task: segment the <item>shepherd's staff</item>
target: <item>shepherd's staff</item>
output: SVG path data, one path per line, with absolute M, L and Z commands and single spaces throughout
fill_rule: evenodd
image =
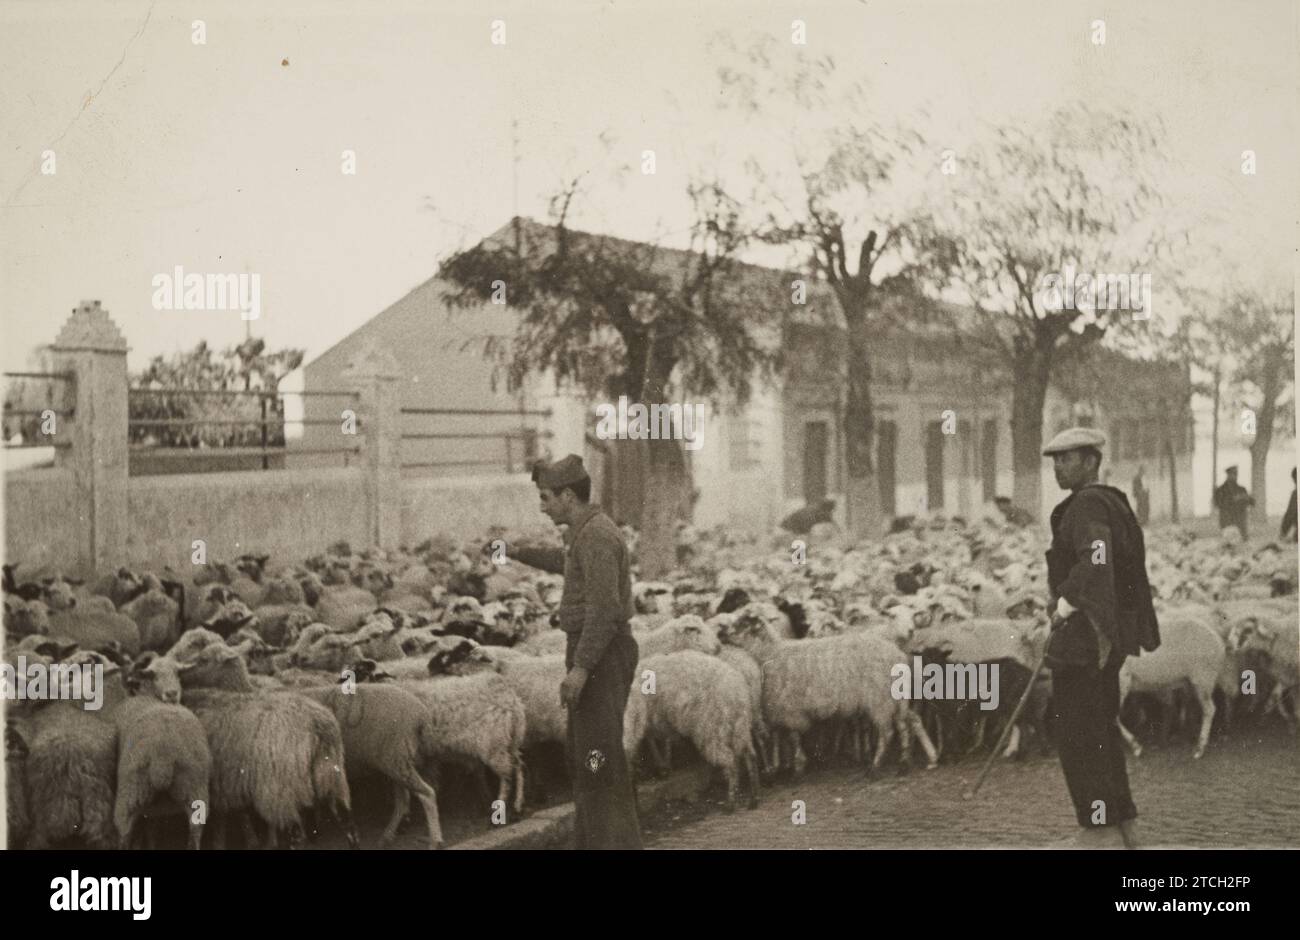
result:
M 973 787 L 963 792 L 963 799 L 970 801 L 979 790 L 997 757 L 1002 751 L 1032 691 L 1045 663 L 1049 643 L 1045 643 L 1043 649 L 1033 670 L 1026 688 L 1004 728 L 996 745 L 988 757 L 982 770 Z M 1053 612 L 1050 628 L 1053 632 L 1064 620 Z

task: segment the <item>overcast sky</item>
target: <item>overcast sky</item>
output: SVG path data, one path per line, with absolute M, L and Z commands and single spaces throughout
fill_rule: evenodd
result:
M 302 345 L 311 359 L 433 273 L 440 258 L 502 226 L 515 209 L 511 122 L 518 119 L 518 211 L 545 219 L 547 198 L 568 175 L 590 172 L 581 226 L 636 238 L 683 234 L 690 222 L 684 191 L 690 174 L 763 154 L 774 133 L 719 113 L 712 42 L 719 32 L 774 34 L 790 56 L 834 54 L 846 74 L 869 79 L 882 121 L 905 120 L 923 104 L 954 147 L 980 122 L 1017 120 L 1069 99 L 1132 107 L 1163 115 L 1179 174 L 1168 187 L 1181 201 L 1220 215 L 1213 234 L 1232 264 L 1260 277 L 1291 277 L 1297 218 L 1297 4 L 1274 2 L 1083 3 L 877 2 L 523 2 L 329 3 L 3 0 L 0 11 L 0 308 L 5 368 L 21 367 L 32 345 L 49 341 L 80 298 L 100 298 L 128 337 L 131 368 L 204 337 L 217 346 L 241 340 L 245 326 L 236 312 L 177 312 L 152 310 L 152 278 L 179 265 L 196 273 L 260 273 L 262 316 L 252 327 L 273 346 Z M 792 19 L 806 21 L 808 46 L 789 43 Z M 1242 176 L 1240 154 L 1256 150 L 1258 175 Z M 1106 46 L 1090 43 L 1090 22 L 1105 19 Z M 638 171 L 644 149 L 656 150 L 656 175 Z M 341 151 L 356 151 L 357 175 L 341 173 Z M 491 43 L 491 21 L 506 21 L 506 45 Z M 39 172 L 46 149 L 56 152 L 57 173 Z M 195 19 L 206 21 L 206 45 L 191 42 Z

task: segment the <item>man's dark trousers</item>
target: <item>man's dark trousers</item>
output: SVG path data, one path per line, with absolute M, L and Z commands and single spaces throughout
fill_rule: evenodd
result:
M 1115 650 L 1103 670 L 1092 666 L 1053 666 L 1051 707 L 1056 745 L 1079 825 L 1086 827 L 1094 826 L 1095 800 L 1104 803 L 1104 825 L 1114 825 L 1136 818 L 1137 812 L 1131 796 L 1125 760 L 1123 740 L 1117 724 L 1120 704 L 1118 676 L 1125 657 Z
M 613 638 L 583 687 L 577 704 L 569 709 L 567 751 L 573 785 L 575 808 L 575 841 L 577 849 L 637 849 L 642 848 L 635 791 L 623 745 L 624 714 L 640 651 L 632 635 L 624 633 Z M 571 669 L 580 633 L 570 633 L 566 649 L 566 668 Z

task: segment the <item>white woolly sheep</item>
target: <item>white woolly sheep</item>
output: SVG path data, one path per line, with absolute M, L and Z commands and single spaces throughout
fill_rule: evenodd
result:
M 837 718 L 856 722 L 865 718 L 877 735 L 872 767 L 877 769 L 894 734 L 898 735 L 903 756 L 910 753 L 911 737 L 914 733 L 925 751 L 931 768 L 938 757 L 917 715 L 890 693 L 891 668 L 902 659 L 903 653 L 891 643 L 861 632 L 817 640 L 783 641 L 758 611 L 741 610 L 730 624 L 720 628 L 720 639 L 749 651 L 763 670 L 763 717 L 774 734 L 785 731 L 793 753 L 794 773 L 801 774 L 806 764 L 800 736 L 810 730 L 815 722 Z
M 157 577 L 147 573 L 141 580 L 145 590 L 121 607 L 120 613 L 134 621 L 139 629 L 141 650 L 164 650 L 175 642 L 180 626 L 180 611 L 178 603 L 164 592 L 162 584 Z
M 1192 758 L 1201 758 L 1207 745 L 1215 711 L 1213 692 L 1222 679 L 1226 655 L 1225 645 L 1206 620 L 1183 614 L 1177 616 L 1167 612 L 1160 619 L 1161 644 L 1155 651 L 1126 659 L 1119 673 L 1120 707 L 1131 691 L 1152 692 L 1183 686 L 1190 682 L 1202 710 L 1202 723 Z M 1142 747 L 1121 721 L 1118 728 L 1135 756 L 1141 755 Z
M 112 723 L 70 701 L 48 702 L 32 713 L 26 737 L 28 754 L 24 767 L 30 825 L 27 847 L 35 849 L 49 848 L 58 841 L 79 837 L 92 847 L 111 848 L 118 843 L 113 830 L 114 789 L 117 769 L 117 732 Z
M 710 626 L 699 616 L 690 614 L 676 617 L 654 630 L 635 636 L 641 660 L 652 656 L 685 650 L 694 650 L 707 655 L 716 655 L 721 647 L 715 628 Z
M 476 762 L 493 771 L 498 777 L 498 800 L 509 802 L 512 780 L 514 785 L 513 809 L 517 814 L 522 810 L 524 797 L 524 768 L 521 752 L 526 738 L 527 724 L 524 704 L 503 677 L 491 670 L 492 664 L 481 656 L 488 670 L 467 675 L 448 675 L 420 680 L 403 680 L 400 685 L 418 696 L 429 709 L 432 743 L 438 755 Z M 467 663 L 462 661 L 446 663 L 448 668 L 459 668 Z
M 717 655 L 719 660 L 733 669 L 744 678 L 749 691 L 751 707 L 751 734 L 760 766 L 765 771 L 770 772 L 774 770 L 770 748 L 770 734 L 762 712 L 762 672 L 756 660 L 746 651 L 737 647 L 723 645 Z
M 132 848 L 141 814 L 159 794 L 168 796 L 187 820 L 189 831 L 189 848 L 199 850 L 204 825 L 194 813 L 197 804 L 207 810 L 212 760 L 203 726 L 192 712 L 179 704 L 179 689 L 170 702 L 154 696 L 155 688 L 147 679 L 148 667 L 138 674 L 144 680 L 138 687 L 143 694 L 136 694 L 115 705 L 110 713 L 118 732 L 119 748 L 114 819 L 123 847 Z
M 637 667 L 642 677 L 648 672 L 653 675 L 653 694 L 644 695 L 647 708 L 647 736 L 668 731 L 689 739 L 705 761 L 722 772 L 726 780 L 728 811 L 734 810 L 740 775 L 744 774 L 748 781 L 750 809 L 757 807 L 758 771 L 752 739 L 752 714 L 749 688 L 738 671 L 712 656 L 692 649 L 644 658 Z
M 141 652 L 141 640 L 139 627 L 128 617 L 118 613 L 86 613 L 73 609 L 53 613 L 49 618 L 49 631 L 51 635 L 65 637 L 76 642 L 82 649 L 101 649 L 116 643 L 126 655 L 135 656 Z
M 409 806 L 410 795 L 414 794 L 424 809 L 431 848 L 438 848 L 443 842 L 435 791 L 421 774 L 420 767 L 436 756 L 439 742 L 433 731 L 428 706 L 411 692 L 395 685 L 358 684 L 346 691 L 337 684 L 332 686 L 301 689 L 301 693 L 323 704 L 333 712 L 342 730 L 344 749 L 348 764 L 367 768 L 384 776 L 391 784 L 394 801 L 393 811 L 380 839 L 380 846 L 390 845 Z
M 256 692 L 238 652 L 223 645 L 204 648 L 192 663 L 182 664 L 163 656 L 152 661 L 147 668 L 148 676 L 164 697 L 177 688 L 182 689 L 182 703 L 196 715 L 205 730 L 212 758 L 211 803 L 214 815 L 253 811 L 268 825 L 270 841 L 286 833 L 294 844 L 301 834 L 301 811 L 324 806 L 343 827 L 351 846 L 358 844 L 351 818 L 351 799 L 345 772 L 342 732 L 332 712 L 321 704 L 294 692 Z M 216 826 L 218 844 L 224 841 L 224 827 Z

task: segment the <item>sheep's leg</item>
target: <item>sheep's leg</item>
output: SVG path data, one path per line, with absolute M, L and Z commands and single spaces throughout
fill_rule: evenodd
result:
M 895 713 L 892 724 L 898 739 L 900 752 L 899 769 L 900 774 L 911 768 L 911 752 L 912 748 L 911 731 L 907 714 L 900 708 Z
M 883 725 L 874 725 L 877 736 L 875 751 L 873 757 L 871 766 L 873 770 L 878 770 L 883 760 L 884 756 L 890 742 L 891 735 L 887 727 Z
M 801 736 L 797 731 L 790 731 L 789 734 L 793 749 L 792 762 L 794 777 L 800 777 L 804 773 L 808 760 L 803 748 Z
M 257 834 L 255 825 L 251 813 L 247 810 L 239 812 L 240 825 L 245 849 L 256 849 L 261 847 L 261 840 Z M 272 835 L 268 831 L 268 839 Z
M 650 746 L 652 760 L 655 766 L 656 773 L 662 776 L 671 771 L 671 741 L 667 736 L 655 735 L 646 736 Z
M 513 762 L 513 773 L 515 784 L 514 810 L 517 816 L 522 813 L 524 802 L 524 765 L 521 756 L 515 755 Z
M 187 822 L 188 828 L 188 848 L 191 850 L 200 850 L 204 828 L 204 824 L 195 822 L 191 819 Z
M 435 791 L 430 788 L 427 794 L 416 792 L 416 798 L 420 803 L 425 813 L 430 845 L 431 849 L 439 849 L 443 844 L 443 838 L 440 825 L 440 821 Z
M 916 737 L 927 757 L 927 769 L 933 769 L 938 765 L 939 752 L 931 741 L 923 723 L 916 714 L 908 710 L 906 718 L 907 722 L 912 724 Z
M 760 784 L 756 754 L 751 750 L 747 750 L 743 756 L 743 760 L 749 789 L 749 799 L 748 808 L 752 810 L 757 808 L 758 802 L 758 791 Z
M 332 817 L 344 832 L 349 848 L 354 850 L 360 847 L 358 834 L 350 807 L 336 800 L 331 800 L 328 805 Z
M 1116 718 L 1116 724 L 1126 744 L 1130 749 L 1134 757 L 1140 757 L 1142 752 L 1142 747 L 1133 734 L 1124 726 L 1123 722 Z
M 497 772 L 498 780 L 498 791 L 497 800 L 504 806 L 509 806 L 510 788 L 510 772 L 503 768 Z
M 827 757 L 833 760 L 839 757 L 846 721 L 842 719 L 835 719 L 829 731 L 830 745 L 827 751 Z
M 1207 744 L 1215 712 L 1215 707 L 1211 691 L 1203 688 L 1196 691 L 1202 708 L 1202 715 L 1201 726 L 1195 749 L 1193 753 L 1193 758 L 1200 758 L 1203 754 Z
M 408 788 L 400 781 L 391 781 L 391 787 L 394 799 L 392 812 L 388 823 L 380 836 L 380 846 L 385 847 L 390 845 L 396 834 L 399 823 L 406 814 L 410 804 Z
M 723 771 L 727 790 L 726 810 L 729 814 L 734 812 L 736 808 L 736 800 L 738 789 L 738 777 L 737 762 L 733 759 L 723 767 Z

